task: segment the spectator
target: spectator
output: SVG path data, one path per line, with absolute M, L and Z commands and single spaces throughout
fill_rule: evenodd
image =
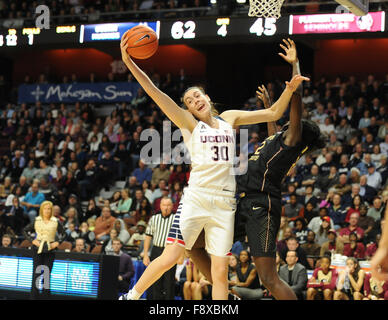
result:
M 333 299 L 336 300 L 361 300 L 363 299 L 365 272 L 361 269 L 357 259 L 351 257 L 346 260 L 346 268 L 339 273 L 338 281 L 337 286 Z
M 295 227 L 293 232 L 295 235 L 300 245 L 301 245 L 307 242 L 307 236 L 310 229 L 307 228 L 306 222 L 304 218 L 300 218 L 300 217 L 294 220 Z
M 364 230 L 358 226 L 359 217 L 359 213 L 352 213 L 349 219 L 349 225 L 346 227 L 339 230 L 339 240 L 343 241 L 344 243 L 348 243 L 349 241 L 349 235 L 352 233 L 356 233 L 357 237 L 357 241 L 359 241 L 363 240 L 364 234 Z
M 351 207 L 347 210 L 347 216 L 346 214 L 345 222 L 347 222 L 348 224 L 351 214 L 355 213 L 360 214 L 360 209 L 362 205 L 363 205 L 362 200 L 360 195 L 354 195 Z
M 154 200 L 153 207 L 154 212 L 158 212 L 160 209 L 160 204 L 162 199 L 168 197 L 169 197 L 170 191 L 169 187 L 167 186 L 163 189 L 162 190 L 162 196 Z
M 297 239 L 295 236 L 291 236 L 287 239 L 286 244 L 286 248 L 279 252 L 280 256 L 284 261 L 286 260 L 287 252 L 290 251 L 296 251 L 297 253 L 298 258 L 298 262 L 301 263 L 307 270 L 309 267 L 305 251 L 301 248 Z
M 369 208 L 367 215 L 367 216 L 371 217 L 376 221 L 382 219 L 383 213 L 384 207 L 383 209 L 381 198 L 379 197 L 375 197 L 373 200 L 373 206 Z
M 201 279 L 203 279 L 203 275 L 200 272 L 197 267 L 192 261 L 191 259 L 188 259 L 186 263 L 186 280 L 183 287 L 183 295 L 185 300 L 202 300 L 203 294 L 208 295 L 209 291 L 207 286 L 208 282 L 204 283 L 201 287 Z
M 78 213 L 75 207 L 69 207 L 65 213 L 65 215 L 64 215 L 66 219 L 64 224 L 64 228 L 67 229 L 68 229 L 70 224 L 73 223 L 75 226 L 75 228 L 78 228 L 79 224 Z
M 328 213 L 329 217 L 333 220 L 334 226 L 335 229 L 339 229 L 344 223 L 344 221 L 346 217 L 346 208 L 342 205 L 341 204 L 341 196 L 338 194 L 334 194 L 333 199 L 333 205 L 329 208 Z
M 322 222 L 319 228 L 316 232 L 316 240 L 315 238 L 316 243 L 320 245 L 320 246 L 324 243 L 328 241 L 328 235 L 329 231 L 331 228 L 332 221 L 331 221 L 330 217 L 326 216 L 322 218 Z
M 186 176 L 184 172 L 183 171 L 183 166 L 179 164 L 175 166 L 173 171 L 172 171 L 168 181 L 168 187 L 171 188 L 177 182 L 178 182 L 182 185 L 185 185 L 186 183 Z
M 13 241 L 12 242 L 12 238 L 9 234 L 5 234 L 2 236 L 1 247 L 6 248 L 12 248 L 14 247 L 12 243 Z
M 100 187 L 101 186 L 105 186 L 106 189 L 116 177 L 116 169 L 115 162 L 111 157 L 111 153 L 107 151 L 103 153 L 103 157 L 99 160 L 98 165 L 98 169 L 96 179 Z
M 128 246 L 135 246 L 139 247 L 142 241 L 143 242 L 145 239 L 145 231 L 147 227 L 147 225 L 145 222 L 145 221 L 140 220 L 138 223 L 137 221 L 136 230 L 132 235 L 131 237 L 127 243 Z
M 307 203 L 311 203 L 313 206 L 315 208 L 318 202 L 318 198 L 313 195 L 314 190 L 314 186 L 312 185 L 307 185 L 305 189 L 305 194 L 301 199 L 300 203 L 304 206 L 308 205 L 307 204 Z
M 298 195 L 294 194 L 290 196 L 290 203 L 289 203 L 282 207 L 282 215 L 287 217 L 289 220 L 290 221 L 295 221 L 297 217 L 300 217 L 301 215 L 301 210 L 303 207 L 304 206 L 297 202 L 297 196 Z
M 167 180 L 161 179 L 160 179 L 158 184 L 158 188 L 155 188 L 152 195 L 152 201 L 149 202 L 153 203 L 155 200 L 156 199 L 162 197 L 162 190 L 166 188 L 167 186 Z
M 260 300 L 263 296 L 263 291 L 260 287 L 260 283 L 255 266 L 252 264 L 250 255 L 248 251 L 242 250 L 239 255 L 239 263 L 237 264 L 236 271 L 237 277 L 236 281 L 231 281 L 228 283 L 232 286 L 231 293 L 236 295 L 243 300 Z
M 95 243 L 95 236 L 94 232 L 89 229 L 89 225 L 88 222 L 84 221 L 86 222 L 82 222 L 79 229 L 79 238 L 82 238 L 84 241 L 89 247 L 90 249 Z
M 358 241 L 357 237 L 358 237 L 356 232 L 353 232 L 349 234 L 349 242 L 344 244 L 344 255 L 348 257 L 353 257 L 359 259 L 363 259 L 365 256 L 365 247 L 363 243 L 359 242 Z
M 126 226 L 123 220 L 119 218 L 115 220 L 114 225 L 114 230 L 115 228 L 118 234 L 116 237 L 117 238 L 123 243 L 127 243 L 129 241 L 130 237 L 130 235 L 126 228 Z
M 106 239 L 103 244 L 102 248 L 102 252 L 103 252 L 106 254 L 111 254 L 113 251 L 113 239 L 116 239 L 118 235 L 118 231 L 114 228 L 112 228 L 109 233 L 109 238 Z
M 336 229 L 330 229 L 328 233 L 328 241 L 322 244 L 321 247 L 320 256 L 323 256 L 329 254 L 329 255 L 333 253 L 336 254 L 343 254 L 344 246 L 343 242 L 338 239 L 337 238 L 337 234 L 335 230 Z
M 360 178 L 360 194 L 363 199 L 369 203 L 371 203 L 376 195 L 377 194 L 376 189 L 375 189 L 367 184 L 367 177 L 366 175 L 362 175 Z
M 6 213 L 4 213 L 3 219 L 6 226 L 9 226 L 17 235 L 21 235 L 22 234 L 22 230 L 24 226 L 24 211 L 22 207 L 20 205 L 19 199 L 16 195 L 12 200 L 12 206 L 10 206 Z
M 86 200 L 84 199 L 89 199 L 95 195 L 97 179 L 97 175 L 98 169 L 93 159 L 90 159 L 87 163 L 82 169 L 79 176 L 80 182 L 79 180 L 80 193 L 81 199 Z
M 369 273 L 365 275 L 364 286 L 364 299 L 362 300 L 388 300 L 388 282 L 380 281 L 376 279 Z
M 45 200 L 44 195 L 38 191 L 39 187 L 38 183 L 34 182 L 31 187 L 31 192 L 28 192 L 21 203 L 24 207 L 24 212 L 26 217 L 27 216 L 31 222 L 34 220 L 37 215 L 38 209 L 43 201 Z
M 159 185 L 159 183 L 161 180 L 168 181 L 171 173 L 170 170 L 168 170 L 167 166 L 163 161 L 159 166 L 154 169 L 153 170 L 151 182 L 152 189 Z
M 279 275 L 282 280 L 288 283 L 298 298 L 299 300 L 303 300 L 303 293 L 306 289 L 307 281 L 308 281 L 306 268 L 302 264 L 298 263 L 298 255 L 296 251 L 292 250 L 287 252 L 286 261 L 286 265 L 280 267 L 279 271 Z
M 86 248 L 85 239 L 83 238 L 78 238 L 76 239 L 75 240 L 75 246 L 73 250 L 72 250 L 73 252 L 82 253 L 86 253 Z
M 112 246 L 113 250 L 112 255 L 121 257 L 120 258 L 119 272 L 118 279 L 118 289 L 119 293 L 128 292 L 131 279 L 134 275 L 135 272 L 132 260 L 132 258 L 121 250 L 122 246 L 121 240 L 117 238 L 112 240 Z
M 313 257 L 317 257 L 320 255 L 320 251 L 321 247 L 318 243 L 315 242 L 315 234 L 314 232 L 310 230 L 307 237 L 307 241 L 306 243 L 301 245 L 302 249 L 306 252 L 307 260 L 309 264 L 309 269 L 314 269 L 315 263 L 315 258 Z
M 88 221 L 91 218 L 96 219 L 101 213 L 101 209 L 97 206 L 94 198 L 92 198 L 88 201 L 88 205 L 87 208 L 85 212 L 82 216 L 81 221 L 84 222 Z
M 380 189 L 381 188 L 382 180 L 381 174 L 377 171 L 376 170 L 375 166 L 372 163 L 367 166 L 368 171 L 367 178 L 367 185 L 368 185 L 376 190 Z
M 363 236 L 364 243 L 367 243 L 373 239 L 371 239 L 372 231 L 373 229 L 375 224 L 375 220 L 371 217 L 367 216 L 367 210 L 368 210 L 366 205 L 361 205 L 360 210 L 360 214 L 358 222 L 358 226 L 364 231 L 364 238 Z
M 140 204 L 140 208 L 137 210 L 136 211 L 135 219 L 136 221 L 137 222 L 141 220 L 145 221 L 147 224 L 153 213 L 152 207 L 147 198 L 143 198 Z M 175 206 L 173 206 L 173 212 L 176 212 Z
M 129 190 L 127 189 L 123 189 L 121 192 L 121 198 L 118 203 L 116 211 L 116 213 L 119 217 L 128 216 L 129 214 L 132 203 L 132 200 L 129 195 Z M 123 243 L 127 243 L 125 242 L 123 241 Z
M 332 300 L 334 291 L 336 287 L 336 283 L 338 275 L 336 269 L 330 268 L 331 260 L 328 256 L 325 256 L 320 259 L 320 267 L 315 269 L 312 276 L 309 280 L 307 284 L 307 300 L 315 300 L 319 297 L 321 299 L 328 300 Z
M 34 160 L 29 160 L 28 162 L 28 166 L 24 168 L 21 174 L 22 176 L 26 177 L 28 183 L 31 183 L 32 181 L 35 177 L 37 173 L 37 168 L 35 168 L 35 165 Z
M 112 229 L 114 225 L 115 218 L 111 215 L 111 211 L 109 207 L 103 206 L 101 214 L 96 220 L 94 232 L 97 240 L 102 242 L 108 239 L 109 239 L 109 233 Z
M 319 216 L 312 219 L 311 220 L 308 225 L 308 228 L 314 232 L 316 235 L 319 230 L 322 223 L 324 217 L 328 216 L 328 208 L 324 207 L 321 207 L 319 210 Z M 334 228 L 334 225 L 332 220 L 330 218 L 330 228 Z
M 146 166 L 143 160 L 139 160 L 138 165 L 140 166 L 134 170 L 131 175 L 136 177 L 137 182 L 141 185 L 145 179 L 146 180 L 150 183 L 152 178 L 152 170 Z

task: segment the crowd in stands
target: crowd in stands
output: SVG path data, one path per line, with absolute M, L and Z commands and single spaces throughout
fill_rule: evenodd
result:
M 142 243 L 149 218 L 160 209 L 160 200 L 164 197 L 171 197 L 176 211 L 184 187 L 189 180 L 190 168 L 188 164 L 177 164 L 164 157 L 159 165 L 145 163 L 140 157 L 140 151 L 147 141 L 140 141 L 140 134 L 145 129 L 163 130 L 162 122 L 166 117 L 140 88 L 137 96 L 129 103 L 121 103 L 106 117 L 97 116 L 94 107 L 86 103 L 66 104 L 3 105 L 0 116 L 0 142 L 6 141 L 7 148 L 0 160 L 0 232 L 3 246 L 28 247 L 24 227 L 38 215 L 40 205 L 45 199 L 54 202 L 54 214 L 64 226 L 69 250 L 107 254 L 114 252 L 114 240 L 119 239 L 123 250 L 136 259 L 142 257 Z M 282 202 L 283 206 L 281 226 L 278 236 L 278 258 L 279 274 L 293 287 L 299 298 L 362 299 L 367 297 L 387 298 L 385 284 L 377 284 L 360 270 L 358 261 L 370 259 L 376 251 L 388 197 L 387 177 L 388 135 L 387 107 L 388 75 L 382 82 L 370 75 L 365 79 L 347 78 L 330 80 L 322 78 L 304 87 L 304 117 L 314 120 L 327 135 L 327 146 L 318 152 L 302 157 L 290 171 L 283 185 Z M 232 249 L 230 287 L 232 293 L 244 299 L 258 299 L 272 295 L 262 287 L 251 262 L 247 243 L 236 242 Z M 182 295 L 188 299 L 211 296 L 209 282 L 186 260 L 190 273 L 182 273 L 179 280 Z M 189 83 L 186 76 L 174 78 L 169 75 L 163 77 L 155 74 L 151 76 L 160 87 L 177 101 Z M 329 267 L 332 254 L 340 254 L 353 259 L 344 273 L 338 273 Z M 263 126 L 251 125 L 247 151 L 254 152 L 264 135 Z M 270 95 L 276 98 L 282 89 L 276 81 L 267 85 Z M 252 110 L 262 107 L 259 100 L 249 99 L 243 109 Z M 341 280 L 341 290 L 331 283 L 336 276 Z M 314 270 L 313 278 L 307 282 L 307 270 Z M 285 122 L 286 116 L 278 124 L 279 129 Z
M 162 18 L 193 17 L 207 15 L 228 14 L 238 14 L 240 8 L 248 9 L 249 1 L 246 1 L 244 4 L 238 3 L 234 0 L 218 0 L 216 5 L 218 9 L 209 13 L 205 10 L 196 10 L 181 12 L 174 12 L 174 10 L 188 8 L 199 9 L 212 6 L 211 2 L 207 0 L 55 0 L 51 1 L 43 0 L 30 1 L 26 0 L 18 0 L 10 1 L 0 0 L 0 19 L 16 20 L 27 19 L 32 19 L 36 16 L 35 9 L 39 4 L 47 5 L 50 9 L 50 13 L 56 23 L 73 22 L 82 22 L 107 21 L 133 18 Z M 300 1 L 296 0 L 285 0 L 282 10 L 282 15 L 296 13 L 306 13 L 329 12 L 333 13 L 338 5 L 332 1 L 326 0 L 322 0 L 318 1 L 314 0 L 309 1 L 305 0 Z M 378 3 L 370 3 L 369 7 L 370 11 L 383 10 L 387 9 L 387 2 L 380 2 Z M 141 14 L 142 10 L 154 10 L 155 13 Z M 162 13 L 157 11 L 168 9 L 171 11 Z M 311 2 L 311 4 L 304 4 L 300 5 L 301 2 Z M 132 14 L 125 14 L 128 10 Z M 133 13 L 133 11 L 139 11 L 139 13 Z M 243 10 L 241 14 L 247 14 Z

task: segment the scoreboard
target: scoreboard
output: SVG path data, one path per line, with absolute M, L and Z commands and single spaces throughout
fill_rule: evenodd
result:
M 366 16 L 359 17 L 349 13 L 336 14 L 293 15 L 282 17 L 277 20 L 272 18 L 230 17 L 182 19 L 158 21 L 124 22 L 98 24 L 66 25 L 57 26 L 50 29 L 29 28 L 0 30 L 0 49 L 20 47 L 35 47 L 41 45 L 56 45 L 86 47 L 91 47 L 95 42 L 118 41 L 126 30 L 138 25 L 146 25 L 150 27 L 157 33 L 160 44 L 178 44 L 205 41 L 214 41 L 245 40 L 257 41 L 275 36 L 283 37 L 292 35 L 341 34 L 380 33 L 386 31 L 385 11 L 369 12 Z

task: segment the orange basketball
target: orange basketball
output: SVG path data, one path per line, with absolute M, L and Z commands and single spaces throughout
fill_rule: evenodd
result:
M 140 59 L 146 59 L 150 57 L 157 51 L 158 45 L 158 39 L 156 33 L 149 27 L 142 25 L 132 27 L 126 35 L 126 42 L 128 45 L 127 51 L 129 55 L 135 58 Z

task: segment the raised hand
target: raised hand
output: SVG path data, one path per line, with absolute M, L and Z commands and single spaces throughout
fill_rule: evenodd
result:
M 286 61 L 291 64 L 296 63 L 298 60 L 296 46 L 293 40 L 292 40 L 288 38 L 287 40 L 283 39 L 284 44 L 285 42 L 285 46 L 282 44 L 280 44 L 280 46 L 285 52 L 285 54 L 281 53 L 278 54 Z
M 256 92 L 257 97 L 263 102 L 265 108 L 267 108 L 271 107 L 271 103 L 269 95 L 267 90 L 263 84 L 262 86 L 258 86 L 258 90 Z
M 293 92 L 297 91 L 296 90 L 302 82 L 303 81 L 310 81 L 310 79 L 301 75 L 295 75 L 291 80 L 290 82 L 286 81 L 285 83 L 286 83 L 287 88 Z
M 128 53 L 127 52 L 127 48 L 128 46 L 126 42 L 126 35 L 129 30 L 123 34 L 123 35 L 121 39 L 120 45 L 122 57 L 123 62 L 126 63 L 130 61 L 130 57 Z

